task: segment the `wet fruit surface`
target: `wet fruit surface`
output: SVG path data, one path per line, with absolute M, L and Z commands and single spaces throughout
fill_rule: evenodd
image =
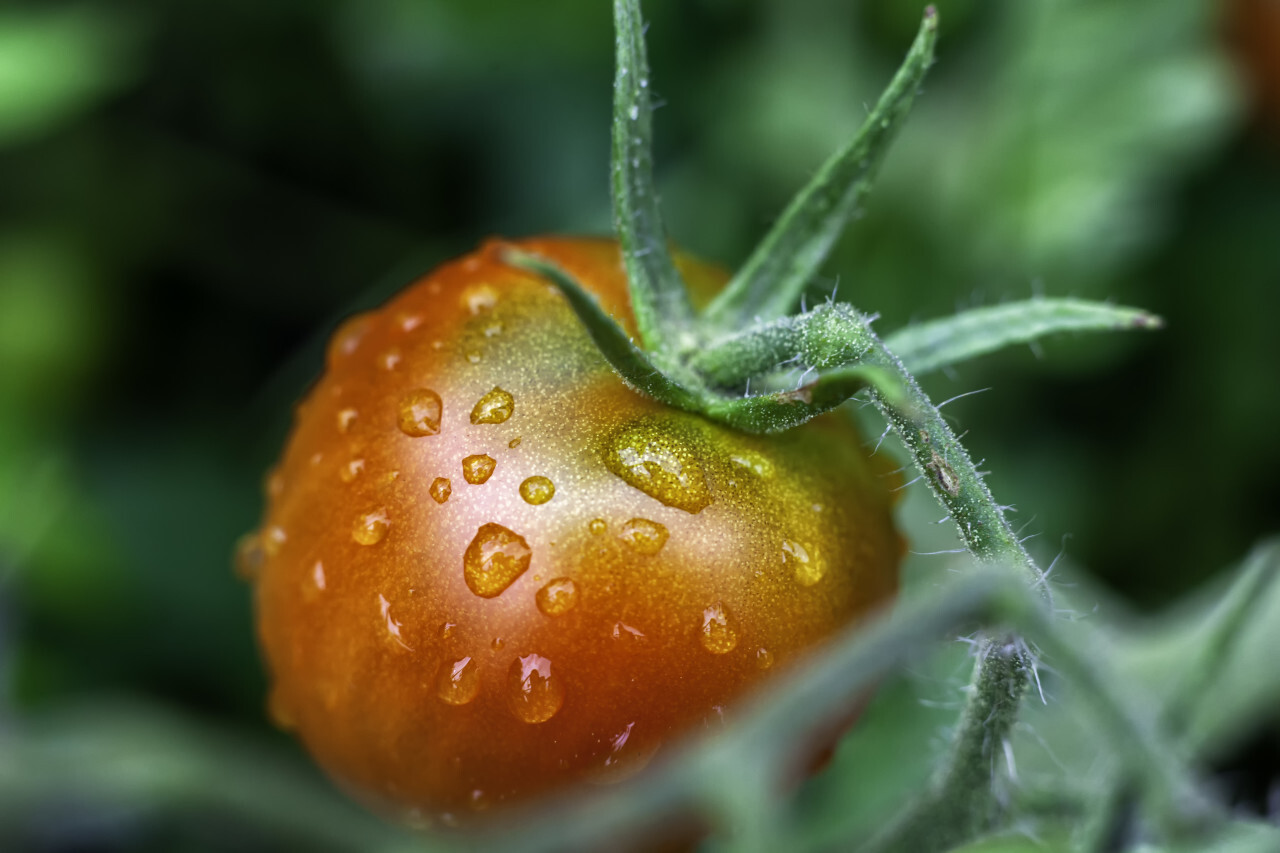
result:
M 608 367 L 557 292 L 546 283 L 501 263 L 493 243 L 419 281 L 382 309 L 344 323 L 329 346 L 326 372 L 299 408 L 295 429 L 270 485 L 264 525 L 241 545 L 241 570 L 255 582 L 259 636 L 274 684 L 270 707 L 337 779 L 370 799 L 451 824 L 476 811 L 582 780 L 610 782 L 632 774 L 681 733 L 719 722 L 734 699 L 893 593 L 903 544 L 892 524 L 885 471 L 867 459 L 859 438 L 841 418 L 827 417 L 780 436 L 747 436 L 664 407 L 627 388 Z M 608 312 L 630 318 L 616 245 L 606 241 L 547 239 L 518 244 L 554 260 L 594 290 Z M 714 277 L 703 268 L 685 264 L 690 280 Z

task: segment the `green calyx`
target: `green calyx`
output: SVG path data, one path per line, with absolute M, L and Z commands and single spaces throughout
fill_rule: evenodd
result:
M 930 6 L 903 63 L 857 133 L 818 170 L 720 294 L 701 313 L 694 310 L 669 248 L 653 178 L 650 80 L 638 0 L 615 0 L 616 55 L 611 176 L 614 223 L 630 288 L 633 313 L 641 341 L 636 344 L 572 277 L 545 259 L 512 249 L 506 260 L 546 278 L 562 291 L 604 356 L 630 386 L 669 405 L 755 434 L 787 430 L 834 408 L 863 390 L 912 421 L 911 371 L 928 372 L 1005 346 L 1062 331 L 1157 327 L 1159 319 L 1140 311 L 1077 300 L 1034 300 L 969 311 L 891 334 L 887 348 L 872 330 L 869 317 L 844 304 L 827 304 L 795 314 L 798 301 L 847 224 L 858 212 L 897 129 L 903 123 L 933 59 L 938 27 L 938 13 Z

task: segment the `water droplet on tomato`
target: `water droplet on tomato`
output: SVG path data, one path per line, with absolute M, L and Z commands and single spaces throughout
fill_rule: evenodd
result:
M 400 430 L 405 434 L 412 437 L 419 437 L 439 434 L 442 415 L 442 399 L 437 393 L 429 389 L 416 389 L 404 397 L 399 403 L 398 422 Z
M 505 645 L 504 640 L 500 637 L 495 637 L 491 643 L 491 649 L 496 652 L 502 650 Z
M 261 546 L 264 553 L 267 558 L 274 557 L 279 553 L 287 539 L 287 535 L 284 529 L 277 525 L 269 525 L 262 531 L 261 538 Z
M 509 448 L 513 449 L 517 447 L 521 444 L 521 437 L 517 436 L 511 440 L 508 444 Z
M 266 492 L 269 497 L 274 498 L 278 498 L 283 494 L 285 483 L 283 475 L 279 470 L 273 470 L 268 477 L 266 483 Z
M 397 348 L 392 348 L 381 355 L 378 359 L 378 366 L 382 369 L 388 371 L 393 371 L 397 369 L 403 360 L 402 352 Z
M 639 518 L 632 518 L 624 524 L 619 537 L 637 552 L 646 555 L 652 555 L 657 553 L 661 550 L 668 538 L 667 528 L 661 524 L 647 519 Z
M 519 487 L 520 495 L 525 502 L 532 505 L 539 505 L 544 504 L 551 500 L 555 493 L 555 486 L 551 480 L 543 476 L 535 475 L 524 480 Z
M 603 519 L 597 518 L 590 521 L 588 527 L 589 531 L 594 535 L 599 535 L 603 533 L 607 530 L 607 524 Z
M 339 477 L 343 483 L 349 483 L 355 480 L 363 471 L 365 467 L 365 461 L 359 457 L 348 461 L 347 463 L 339 468 Z
M 400 646 L 411 651 L 413 650 L 404 641 L 401 634 L 402 623 L 394 618 L 390 612 L 391 604 L 387 598 L 383 595 L 379 594 L 379 605 L 380 613 L 387 631 L 391 639 Z
M 645 634 L 639 629 L 626 623 L 620 621 L 613 624 L 611 635 L 614 640 L 633 642 L 639 642 L 645 640 Z
M 465 705 L 474 700 L 479 693 L 480 685 L 479 669 L 470 656 L 450 662 L 442 663 L 437 673 L 436 682 L 436 692 L 439 699 L 450 705 Z
M 474 789 L 471 792 L 468 804 L 471 810 L 477 812 L 486 810 L 491 806 L 491 801 L 488 795 L 482 789 Z
M 573 580 L 565 577 L 561 577 L 552 580 L 537 591 L 536 596 L 536 605 L 541 612 L 548 616 L 556 616 L 564 614 L 574 607 L 577 601 L 578 592 L 577 587 Z
M 748 450 L 733 454 L 729 457 L 731 463 L 754 474 L 759 477 L 768 479 L 773 473 L 773 466 L 771 461 L 757 452 Z
M 260 535 L 256 533 L 249 533 L 240 537 L 235 548 L 234 569 L 235 573 L 244 580 L 252 581 L 257 578 L 266 559 L 266 555 L 262 547 Z
M 712 502 L 702 466 L 687 430 L 672 424 L 643 420 L 627 425 L 610 437 L 605 446 L 604 459 L 606 468 L 629 484 L 665 504 L 692 513 L 698 513 Z
M 558 678 L 552 671 L 552 664 L 550 660 L 537 654 L 529 654 L 514 660 L 508 672 L 509 692 L 509 706 L 516 717 L 526 723 L 535 724 L 544 722 L 552 718 L 562 707 L 564 696 L 563 686 Z
M 395 322 L 401 331 L 405 333 L 411 332 L 419 326 L 423 321 L 423 316 L 419 314 L 406 312 L 400 312 L 396 315 Z
M 774 656 L 770 651 L 762 647 L 757 650 L 756 657 L 757 666 L 762 670 L 772 668 L 774 661 Z
M 454 623 L 446 622 L 441 625 L 440 632 L 440 638 L 443 640 L 449 640 L 453 635 L 456 624 Z
M 324 568 L 322 561 L 317 560 L 313 567 L 311 579 L 313 587 L 318 591 L 324 591 L 326 587 L 326 578 Z
M 478 351 L 469 351 L 465 357 L 470 364 L 479 364 L 482 360 L 482 354 Z
M 496 460 L 487 455 L 481 454 L 466 457 L 461 461 L 464 479 L 470 484 L 483 484 L 490 478 L 496 466 Z
M 475 405 L 471 413 L 470 419 L 472 424 L 495 424 L 505 422 L 514 412 L 514 398 L 510 393 L 499 387 L 495 387 L 482 397 Z
M 347 433 L 358 416 L 357 410 L 353 408 L 343 408 L 337 414 L 337 423 L 338 431 L 343 434 Z
M 730 652 L 737 646 L 738 638 L 735 628 L 728 612 L 722 603 L 715 602 L 703 611 L 700 639 L 703 646 L 713 654 L 724 654 Z
M 816 552 L 812 552 L 800 543 L 792 540 L 783 540 L 781 548 L 783 564 L 791 566 L 795 579 L 803 586 L 813 586 L 821 580 L 825 573 L 825 563 Z
M 380 508 L 375 510 L 361 514 L 356 518 L 352 528 L 352 537 L 355 542 L 361 545 L 370 546 L 375 545 L 383 540 L 388 531 L 390 524 L 385 508 Z
M 522 574 L 528 569 L 532 554 L 527 542 L 522 536 L 501 525 L 494 523 L 486 523 L 480 527 L 463 555 L 464 578 L 468 587 L 474 594 L 486 598 L 492 598 L 502 593 Z
M 442 504 L 448 500 L 451 494 L 451 483 L 448 478 L 440 477 L 436 477 L 428 489 L 431 496 L 438 504 Z
M 375 319 L 373 313 L 365 313 L 355 315 L 347 319 L 338 327 L 330 341 L 327 351 L 327 363 L 331 369 L 339 363 L 352 355 L 371 329 Z
M 475 284 L 466 288 L 460 296 L 460 302 L 471 315 L 475 316 L 493 309 L 498 299 L 498 291 L 490 284 Z

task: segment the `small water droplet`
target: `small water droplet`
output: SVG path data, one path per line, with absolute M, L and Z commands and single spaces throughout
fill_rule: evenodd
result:
M 501 594 L 522 574 L 528 569 L 532 554 L 527 542 L 522 536 L 499 524 L 487 523 L 480 527 L 463 555 L 464 578 L 469 589 L 480 597 L 491 598 Z
M 352 355 L 371 329 L 374 321 L 374 316 L 371 312 L 353 316 L 344 321 L 337 329 L 330 341 L 327 351 L 327 361 L 330 368 Z
M 715 602 L 703 611 L 700 639 L 703 646 L 713 654 L 724 654 L 730 652 L 737 646 L 738 638 L 730 616 L 722 603 Z
M 762 647 L 757 650 L 756 657 L 757 667 L 763 670 L 771 668 L 774 662 L 773 653 Z
M 352 537 L 355 542 L 362 545 L 371 546 L 381 542 L 387 534 L 390 524 L 385 508 L 381 508 L 361 514 L 356 518 L 352 528 Z
M 273 470 L 268 477 L 266 483 L 266 493 L 271 498 L 278 498 L 283 494 L 285 481 L 282 473 L 277 470 Z
M 628 109 L 628 114 L 631 120 L 637 120 L 639 116 L 639 106 L 633 105 Z
M 607 529 L 607 524 L 602 518 L 597 518 L 590 521 L 588 526 L 590 532 L 594 535 L 599 535 L 604 533 Z
M 623 640 L 631 642 L 637 642 L 645 640 L 645 634 L 639 629 L 626 623 L 620 621 L 613 624 L 611 635 L 614 640 Z
M 235 548 L 234 569 L 235 573 L 244 580 L 252 581 L 257 578 L 266 559 L 266 555 L 262 546 L 260 534 L 255 533 L 249 533 L 240 537 Z
M 279 553 L 287 539 L 287 535 L 283 528 L 277 525 L 270 525 L 262 531 L 261 538 L 261 546 L 265 556 L 269 558 L 275 556 Z
M 381 355 L 378 360 L 378 364 L 381 369 L 388 371 L 393 371 L 397 369 L 403 360 L 402 352 L 397 348 L 392 348 Z
M 468 805 L 472 811 L 478 812 L 486 810 L 490 807 L 491 801 L 487 794 L 481 789 L 475 789 L 471 791 Z
M 471 351 L 466 354 L 467 361 L 471 364 L 479 364 L 482 360 L 482 354 L 478 351 Z
M 320 591 L 326 590 L 326 580 L 324 568 L 322 561 L 317 560 L 313 566 L 312 575 L 312 581 L 315 588 Z
M 792 540 L 783 540 L 781 547 L 783 564 L 791 566 L 795 579 L 803 586 L 813 586 L 821 580 L 825 573 L 825 563 L 816 552 L 812 552 L 800 543 Z
M 440 477 L 436 477 L 428 489 L 431 496 L 438 504 L 442 504 L 448 500 L 451 494 L 451 482 L 448 478 Z
M 490 338 L 499 336 L 502 332 L 504 327 L 500 322 L 494 322 L 487 325 L 483 330 L 484 336 Z
M 557 676 L 553 674 L 551 661 L 537 654 L 529 654 L 514 660 L 508 672 L 509 692 L 509 705 L 514 715 L 524 722 L 532 724 L 542 723 L 552 718 L 562 707 L 564 696 L 563 686 Z
M 525 502 L 532 505 L 539 505 L 544 504 L 551 500 L 555 493 L 555 486 L 551 480 L 543 476 L 535 475 L 524 480 L 519 487 L 520 495 Z
M 398 312 L 395 318 L 395 322 L 401 331 L 405 333 L 411 332 L 419 326 L 423 321 L 423 316 L 419 314 L 407 312 Z
M 495 387 L 477 401 L 471 413 L 470 419 L 472 424 L 495 424 L 505 422 L 514 412 L 514 398 L 510 393 L 499 387 Z
M 457 627 L 455 623 L 445 622 L 440 626 L 440 638 L 443 640 L 448 640 L 453 636 L 454 630 Z
M 477 697 L 480 687 L 479 669 L 470 656 L 450 662 L 446 661 L 439 668 L 436 679 L 436 690 L 438 698 L 450 705 L 466 705 Z
M 383 620 L 388 633 L 393 640 L 400 646 L 411 651 L 413 650 L 404 641 L 401 635 L 401 631 L 402 623 L 394 618 L 390 612 L 391 605 L 388 599 L 379 593 L 379 604 L 380 614 Z
M 499 637 L 495 637 L 491 643 L 491 649 L 496 652 L 501 651 L 505 645 L 503 638 Z
M 478 284 L 467 287 L 460 296 L 461 305 L 473 316 L 492 310 L 498 299 L 498 291 L 491 284 Z
M 748 450 L 730 455 L 731 463 L 752 473 L 761 478 L 770 478 L 773 473 L 773 466 L 771 461 L 757 452 Z
M 319 452 L 315 452 L 309 459 L 309 464 L 313 467 L 318 467 L 323 460 L 323 454 Z
M 342 482 L 349 483 L 355 480 L 363 471 L 365 467 L 365 461 L 360 458 L 349 460 L 345 465 L 339 467 L 339 477 Z
M 488 455 L 479 454 L 465 457 L 462 461 L 462 468 L 464 479 L 470 484 L 475 485 L 484 483 L 490 478 L 496 466 L 496 461 Z
M 403 433 L 412 437 L 419 437 L 439 434 L 442 415 L 442 399 L 437 393 L 429 389 L 416 389 L 400 400 L 398 415 L 398 426 Z
M 521 444 L 521 437 L 517 436 L 511 440 L 508 444 L 509 448 L 513 449 L 517 447 Z
M 357 410 L 353 408 L 343 408 L 337 414 L 337 427 L 339 432 L 343 434 L 347 433 L 358 416 Z
M 658 553 L 663 547 L 669 536 L 667 528 L 661 524 L 644 518 L 632 518 L 624 524 L 619 537 L 636 551 L 641 554 L 650 555 Z
M 536 592 L 536 605 L 541 612 L 548 616 L 556 616 L 564 614 L 573 608 L 577 601 L 578 592 L 577 587 L 573 580 L 565 577 L 561 577 L 552 580 Z
M 702 466 L 687 430 L 675 425 L 647 419 L 629 423 L 607 439 L 603 456 L 606 468 L 629 484 L 665 504 L 692 513 L 698 513 L 712 502 Z

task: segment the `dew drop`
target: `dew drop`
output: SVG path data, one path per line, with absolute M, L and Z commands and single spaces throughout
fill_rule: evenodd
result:
M 772 652 L 762 647 L 757 650 L 756 657 L 756 662 L 759 669 L 765 670 L 771 668 L 774 662 L 774 657 Z
M 613 624 L 611 635 L 614 640 L 632 642 L 639 642 L 645 640 L 645 634 L 639 629 L 626 623 L 620 621 Z
M 455 623 L 446 622 L 441 625 L 439 635 L 442 640 L 448 640 L 453 636 L 454 630 L 457 627 Z
M 401 431 L 408 436 L 415 437 L 439 434 L 442 414 L 442 399 L 437 393 L 429 389 L 416 389 L 400 400 L 398 415 L 398 424 Z
M 573 608 L 577 602 L 578 590 L 573 580 L 565 577 L 561 577 L 552 580 L 536 592 L 536 603 L 539 610 L 547 616 L 556 616 L 564 614 Z
M 771 461 L 761 454 L 753 451 L 743 451 L 730 456 L 730 462 L 737 467 L 742 468 L 765 480 L 773 475 L 773 466 Z
M 478 351 L 471 351 L 466 354 L 467 361 L 471 364 L 479 364 L 482 360 L 482 354 Z
M 496 337 L 502 334 L 504 326 L 498 322 L 493 322 L 486 326 L 483 331 L 485 337 Z
M 280 551 L 287 539 L 287 535 L 283 528 L 277 525 L 270 525 L 262 531 L 261 538 L 261 547 L 266 557 L 269 558 L 276 556 Z
M 283 494 L 285 483 L 283 475 L 279 470 L 273 470 L 266 481 L 266 492 L 269 497 L 274 498 L 278 498 Z
M 629 118 L 634 121 L 638 119 L 639 115 L 639 107 L 633 104 L 628 111 Z
M 535 724 L 549 720 L 561 709 L 564 697 L 563 685 L 553 673 L 551 660 L 536 654 L 529 654 L 513 661 L 508 674 L 510 708 L 516 717 L 526 723 Z
M 496 652 L 501 651 L 505 645 L 503 638 L 499 637 L 495 637 L 491 643 L 491 649 Z
M 722 603 L 717 602 L 704 609 L 700 634 L 701 643 L 707 650 L 714 654 L 724 654 L 730 652 L 737 646 L 738 640 L 737 634 L 727 611 Z
M 352 528 L 352 537 L 355 542 L 361 545 L 372 546 L 382 541 L 387 534 L 390 524 L 385 508 L 381 508 L 361 514 L 356 518 Z
M 330 341 L 327 351 L 327 361 L 330 368 L 351 356 L 371 329 L 374 321 L 374 315 L 370 313 L 363 313 L 350 317 L 339 326 Z
M 312 574 L 312 582 L 316 590 L 320 591 L 324 591 L 326 587 L 326 578 L 323 563 L 317 559 L 313 567 Z
M 340 433 L 346 434 L 359 415 L 355 408 L 343 408 L 337 414 L 337 428 Z
M 825 562 L 821 560 L 816 552 L 811 552 L 800 543 L 792 540 L 783 540 L 781 548 L 783 563 L 792 567 L 795 579 L 803 586 L 812 586 L 818 583 L 823 577 L 825 573 Z
M 520 495 L 525 502 L 532 505 L 539 505 L 544 504 L 551 500 L 555 493 L 555 486 L 551 480 L 543 476 L 535 475 L 524 480 L 519 487 Z
M 644 518 L 632 518 L 624 524 L 619 537 L 637 552 L 646 555 L 652 555 L 658 553 L 663 547 L 669 536 L 667 528 L 661 524 Z
M 464 579 L 469 589 L 475 594 L 484 598 L 492 598 L 502 593 L 522 574 L 528 569 L 531 559 L 531 552 L 526 539 L 500 524 L 486 523 L 480 527 L 463 555 Z
M 686 431 L 675 425 L 642 419 L 627 425 L 612 435 L 606 443 L 604 457 L 606 468 L 629 484 L 665 504 L 692 513 L 698 513 L 712 502 L 701 464 Z
M 470 419 L 472 424 L 495 424 L 505 422 L 514 412 L 514 398 L 510 393 L 499 387 L 495 387 L 477 401 L 471 413 Z
M 234 566 L 235 573 L 244 580 L 252 581 L 258 576 L 267 556 L 262 546 L 260 535 L 256 533 L 249 533 L 240 537 L 237 543 L 235 551 Z
M 513 449 L 517 447 L 521 444 L 521 437 L 517 436 L 511 440 L 508 444 L 509 448 Z
M 392 348 L 381 355 L 378 360 L 378 364 L 381 369 L 388 371 L 393 371 L 397 369 L 403 360 L 402 352 L 397 348 Z
M 475 812 L 486 811 L 491 805 L 491 801 L 488 795 L 481 789 L 474 789 L 471 792 L 468 804 L 469 808 Z
M 473 316 L 492 310 L 498 299 L 498 291 L 490 284 L 476 284 L 465 289 L 460 296 L 460 301 L 463 307 Z
M 599 535 L 604 533 L 607 529 L 607 524 L 602 518 L 597 518 L 590 521 L 588 527 L 589 531 L 594 535 Z
M 436 690 L 438 698 L 450 705 L 466 705 L 477 697 L 480 687 L 480 680 L 478 668 L 470 656 L 455 661 L 442 663 L 436 675 Z
M 339 477 L 343 483 L 349 483 L 355 480 L 363 471 L 365 467 L 365 461 L 360 458 L 349 460 L 345 465 L 339 467 Z
M 429 488 L 429 492 L 431 496 L 438 504 L 442 504 L 448 500 L 451 494 L 451 482 L 448 478 L 438 477 L 434 479 Z
M 401 312 L 396 315 L 395 321 L 400 330 L 405 333 L 411 332 L 419 326 L 423 321 L 422 315 L 408 312 Z
M 309 464 L 313 467 L 319 466 L 323 459 L 323 454 L 319 452 L 315 452 L 309 459 Z
M 406 649 L 413 650 L 404 641 L 401 634 L 402 623 L 394 618 L 390 612 L 391 605 L 388 599 L 379 593 L 379 609 L 387 631 L 391 638 L 399 645 Z
M 491 476 L 496 466 L 496 460 L 487 455 L 481 454 L 464 457 L 462 461 L 463 478 L 471 485 L 484 484 Z

